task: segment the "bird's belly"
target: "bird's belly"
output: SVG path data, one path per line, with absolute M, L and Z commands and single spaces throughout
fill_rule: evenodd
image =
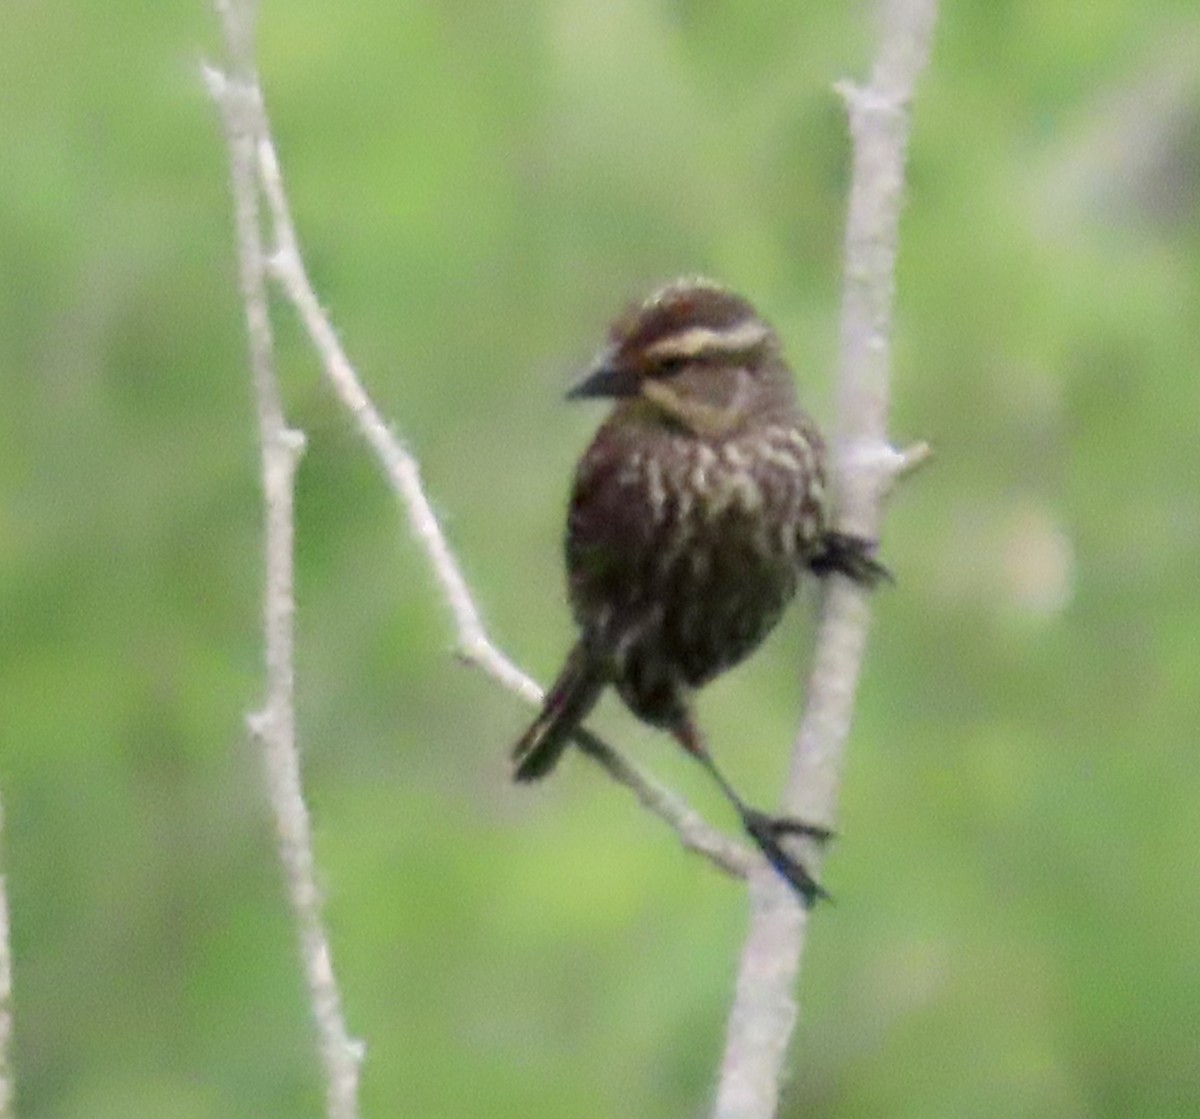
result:
M 658 632 L 647 635 L 648 640 L 661 644 L 664 657 L 678 666 L 683 682 L 694 688 L 747 657 L 771 631 L 794 594 L 797 582 L 797 567 L 794 554 L 772 547 L 768 532 L 731 515 L 720 523 L 718 532 L 699 537 L 671 563 L 661 565 L 661 592 L 658 598 L 664 605 Z
M 568 547 L 572 598 L 578 622 L 611 659 L 614 680 L 630 707 L 653 722 L 665 696 L 700 685 L 747 657 L 770 632 L 795 592 L 805 539 L 820 531 L 821 510 L 803 471 L 788 470 L 790 463 L 703 448 L 686 457 L 642 460 L 609 479 L 603 497 L 592 489 L 587 508 L 574 517 Z

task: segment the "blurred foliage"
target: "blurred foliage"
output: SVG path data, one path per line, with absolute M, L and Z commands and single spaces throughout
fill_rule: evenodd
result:
M 1196 750 L 1200 545 L 1200 22 L 1193 0 L 1095 0 L 1086 11 L 1030 0 L 948 3 L 917 108 L 899 278 L 895 432 L 935 442 L 939 458 L 894 501 L 884 547 L 900 586 L 880 596 L 827 883 L 839 899 L 814 921 L 786 1114 L 848 1119 L 871 1116 L 1173 1117 L 1200 1114 L 1200 751 Z M 217 41 L 205 4 L 55 5 L 9 3 L 0 44 L 0 363 L 0 768 L 16 963 L 16 1068 L 22 1117 L 316 1116 L 322 1094 L 256 758 L 242 721 L 260 695 L 260 521 L 254 429 L 232 250 L 225 150 L 196 68 Z M 260 49 L 269 105 L 314 279 L 381 407 L 412 445 L 497 639 L 544 680 L 569 639 L 557 551 L 567 475 L 597 412 L 563 407 L 560 392 L 622 302 L 664 277 L 701 270 L 744 290 L 778 323 L 817 414 L 830 414 L 848 142 L 832 81 L 865 72 L 872 41 L 867 5 L 547 0 L 265 4 Z M 311 437 L 298 494 L 300 725 L 332 933 L 351 1026 L 365 1040 L 364 1115 L 700 1115 L 710 1094 L 745 912 L 744 892 L 695 859 L 580 759 L 536 791 L 508 787 L 505 751 L 529 712 L 448 657 L 452 636 L 419 551 L 286 312 L 279 340 L 290 413 Z M 761 803 L 779 786 L 797 710 L 810 600 L 759 658 L 705 694 L 701 713 L 730 772 Z M 599 723 L 717 820 L 731 823 L 701 775 L 610 703 Z

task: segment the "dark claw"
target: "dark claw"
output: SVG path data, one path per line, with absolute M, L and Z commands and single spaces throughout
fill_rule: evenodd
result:
M 872 555 L 878 542 L 861 537 L 834 531 L 826 532 L 822 542 L 822 550 L 809 561 L 809 567 L 816 575 L 823 576 L 833 572 L 839 572 L 859 584 L 868 588 L 877 586 L 881 582 L 895 583 L 895 579 L 890 570 Z
M 837 838 L 836 832 L 831 829 L 799 820 L 785 817 L 765 817 L 769 821 L 769 825 L 777 835 L 801 835 L 823 845 Z
M 792 887 L 805 907 L 810 908 L 820 899 L 832 900 L 829 893 L 815 880 L 801 862 L 788 853 L 781 844 L 780 837 L 786 835 L 803 835 L 821 843 L 827 842 L 834 835 L 829 829 L 792 819 L 771 817 L 752 810 L 746 812 L 743 818 L 744 826 L 770 864 Z

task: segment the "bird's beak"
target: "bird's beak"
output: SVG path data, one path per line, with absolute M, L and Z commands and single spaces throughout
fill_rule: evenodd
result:
M 605 352 L 583 378 L 568 391 L 566 400 L 575 400 L 595 398 L 614 398 L 634 396 L 640 392 L 641 378 L 637 373 L 612 363 L 613 354 Z

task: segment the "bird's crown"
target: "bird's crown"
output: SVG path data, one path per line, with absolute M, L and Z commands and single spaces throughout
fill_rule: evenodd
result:
M 711 280 L 701 276 L 676 279 L 654 291 L 644 302 L 629 309 L 614 323 L 610 331 L 610 348 L 615 356 L 646 371 L 655 367 L 678 365 L 690 361 L 721 360 L 732 361 L 760 350 L 775 338 L 773 333 L 748 301 Z

